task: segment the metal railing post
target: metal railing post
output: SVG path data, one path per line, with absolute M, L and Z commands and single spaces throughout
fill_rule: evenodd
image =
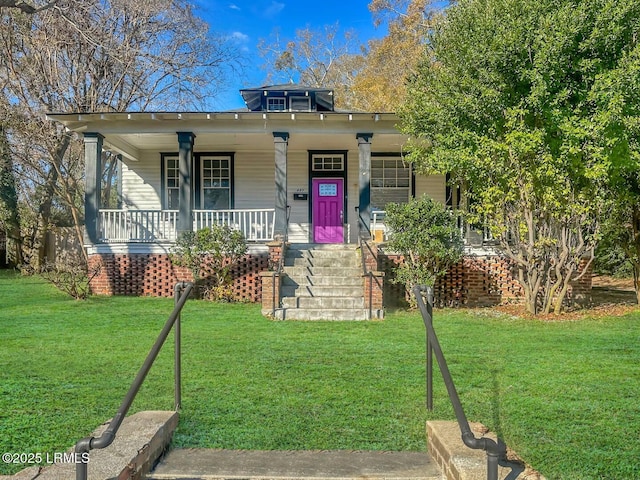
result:
M 114 441 L 116 434 L 122 423 L 140 388 L 152 366 L 177 319 L 193 288 L 193 283 L 185 283 L 182 292 L 173 310 L 137 374 L 119 408 L 105 431 L 98 437 L 90 437 L 84 438 L 77 442 L 75 448 L 76 458 L 80 460 L 76 464 L 76 480 L 87 480 L 87 464 L 89 450 L 106 448 Z
M 179 411 L 181 407 L 181 317 L 179 311 L 174 324 L 174 410 Z M 174 288 L 174 305 L 177 305 L 188 282 L 177 282 Z
M 415 285 L 412 290 L 423 318 L 432 352 L 435 356 L 447 390 L 451 404 L 452 404 L 461 433 L 461 437 L 464 444 L 471 449 L 483 449 L 487 455 L 487 480 L 498 480 L 498 459 L 505 456 L 506 450 L 504 445 L 486 437 L 476 438 L 470 427 L 446 361 L 433 326 L 432 318 L 433 288 Z M 422 292 L 426 292 L 427 300 L 429 305 L 425 304 Z M 429 356 L 429 350 L 426 355 Z
M 428 328 L 425 328 L 426 346 L 426 406 L 429 411 L 433 411 L 433 349 L 428 332 Z M 425 315 L 423 315 L 423 320 L 432 326 L 434 294 L 432 287 L 427 287 L 426 291 L 427 301 L 425 308 Z

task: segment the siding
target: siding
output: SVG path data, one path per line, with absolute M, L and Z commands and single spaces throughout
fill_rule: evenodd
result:
M 290 215 L 289 240 L 293 242 L 310 242 L 309 206 L 309 200 L 293 200 L 294 193 L 306 193 L 309 199 L 308 152 L 296 150 L 297 151 L 288 151 L 287 160 L 287 203 L 291 206 Z
M 136 162 L 123 160 L 122 175 L 123 208 L 136 209 L 154 209 L 156 210 L 161 208 L 160 184 L 161 175 L 160 168 L 160 154 L 156 152 L 144 152 L 141 156 L 140 161 Z
M 273 208 L 275 203 L 275 155 L 273 151 L 257 151 L 253 152 L 239 152 L 235 154 L 234 161 L 234 204 L 236 209 Z
M 432 199 L 442 203 L 446 203 L 446 180 L 444 175 L 432 175 L 426 176 L 416 175 L 415 180 L 415 192 L 416 198 L 426 194 L 432 198 Z

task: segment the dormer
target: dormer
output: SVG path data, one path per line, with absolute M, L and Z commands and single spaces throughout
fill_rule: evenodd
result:
M 286 85 L 266 86 L 256 88 L 239 90 L 249 111 L 275 112 L 327 112 L 334 111 L 333 96 L 333 90 L 321 88 L 306 87 L 293 84 Z

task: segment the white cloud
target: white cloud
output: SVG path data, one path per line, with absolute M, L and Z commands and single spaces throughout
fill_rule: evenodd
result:
M 231 37 L 235 40 L 242 42 L 248 42 L 248 41 L 250 37 L 242 32 L 236 31 L 232 33 Z
M 229 4 L 228 8 L 232 10 L 242 11 L 241 10 L 241 9 L 238 5 L 231 3 L 233 4 Z
M 277 15 L 285 8 L 285 4 L 274 0 L 275 1 L 272 1 L 270 5 L 265 9 L 264 14 L 268 19 Z

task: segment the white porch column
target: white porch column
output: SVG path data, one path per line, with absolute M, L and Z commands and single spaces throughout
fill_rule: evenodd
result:
M 178 233 L 185 231 L 193 231 L 193 220 L 194 198 L 192 188 L 193 170 L 193 150 L 195 135 L 191 132 L 177 132 L 179 147 L 179 209 L 177 225 L 177 229 Z
M 86 132 L 84 135 L 85 175 L 85 223 L 84 240 L 86 244 L 98 244 L 98 217 L 101 200 L 101 177 L 102 172 L 101 159 L 104 137 L 98 133 L 92 133 Z
M 371 210 L 370 206 L 371 200 L 370 181 L 371 161 L 371 139 L 374 133 L 359 133 L 355 136 L 358 142 L 359 154 L 359 214 L 366 229 L 364 233 L 370 235 L 370 224 Z M 359 231 L 362 227 L 362 223 L 358 223 Z
M 289 132 L 273 132 L 275 156 L 275 214 L 274 239 L 279 240 L 286 240 L 288 232 L 287 217 L 287 153 Z

